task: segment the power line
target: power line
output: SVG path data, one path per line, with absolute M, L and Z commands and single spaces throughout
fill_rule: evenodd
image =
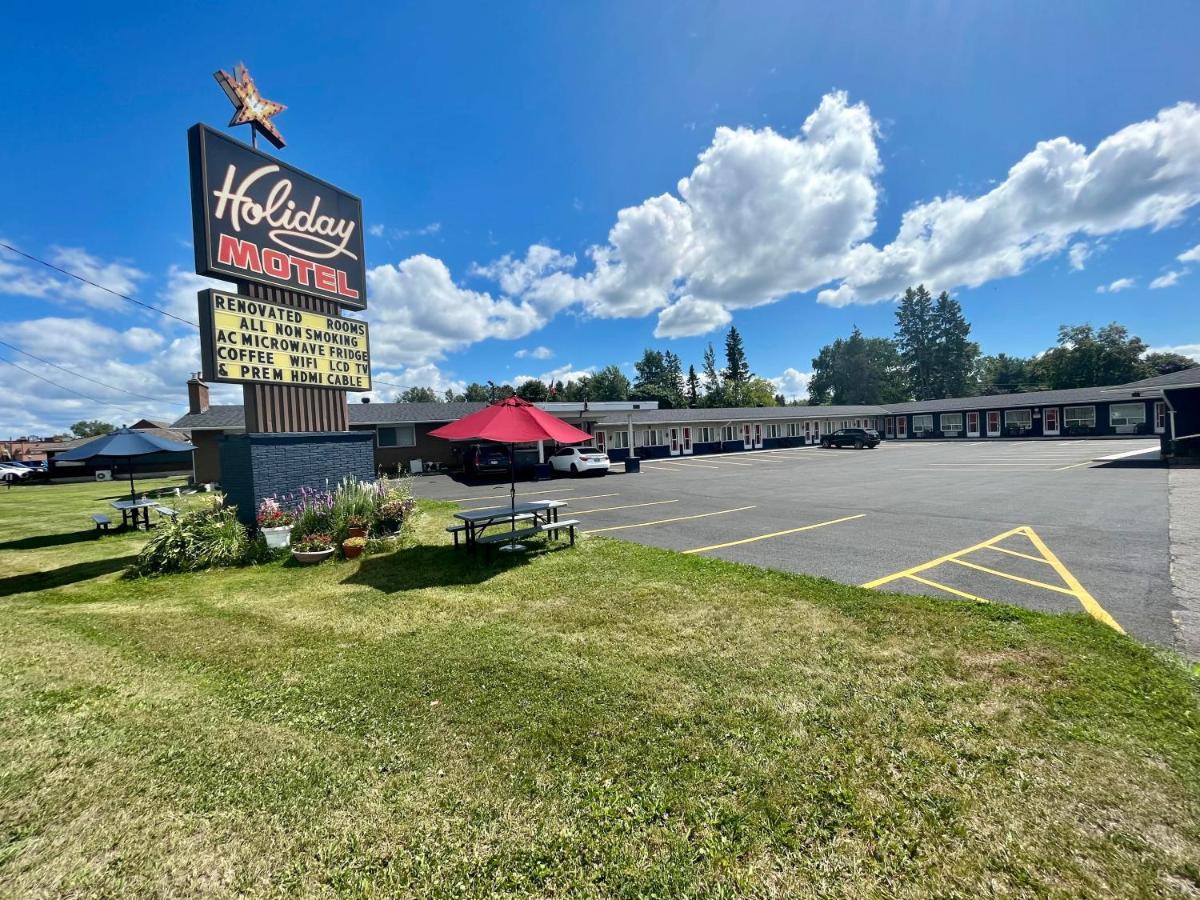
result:
M 100 284 L 19 249 L 5 242 L 0 241 L 0 246 L 16 254 L 50 269 L 88 285 L 107 292 L 127 301 L 193 327 L 199 327 L 196 323 L 173 314 L 160 308 Z
M 141 395 L 123 388 L 111 385 L 39 357 L 1 339 L 0 344 L 44 364 L 111 390 L 119 391 L 140 399 L 148 400 L 154 402 L 173 402 L 165 399 Z
M 0 362 L 4 362 L 25 373 L 39 379 L 60 389 L 97 404 L 110 406 L 121 411 L 137 414 L 137 411 L 86 395 L 60 384 L 37 373 L 27 369 L 3 357 L 0 357 Z

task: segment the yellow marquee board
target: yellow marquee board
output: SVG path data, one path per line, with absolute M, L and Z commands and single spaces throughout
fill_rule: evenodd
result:
M 263 383 L 354 391 L 372 390 L 367 323 L 358 320 L 308 311 L 231 293 L 212 289 L 200 292 L 201 339 L 204 376 L 209 381 L 232 383 Z

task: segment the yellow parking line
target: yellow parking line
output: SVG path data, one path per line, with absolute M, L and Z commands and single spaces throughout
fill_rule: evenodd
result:
M 1018 533 L 1022 533 L 1022 527 L 1017 527 L 998 536 L 979 543 L 968 548 L 951 553 L 911 568 L 862 584 L 861 587 L 869 589 L 878 587 L 895 580 L 934 568 L 958 556 L 968 554 Z
M 915 575 L 908 575 L 909 579 L 963 598 L 983 603 L 990 603 L 991 601 L 925 578 Z
M 858 514 L 840 518 L 762 535 L 683 551 L 686 554 L 693 554 L 745 544 L 801 532 L 848 521 L 864 517 L 867 514 Z
M 1054 471 L 1064 471 L 1075 468 L 1092 465 L 1095 461 L 1090 459 L 1081 462 L 1054 469 Z
M 958 565 L 1007 579 L 1070 596 L 1074 596 L 1074 592 L 1066 588 L 1008 573 L 985 566 L 970 562 L 960 558 L 949 560 Z
M 664 500 L 625 505 L 583 510 L 571 510 L 569 514 L 573 516 L 599 512 L 620 510 L 680 502 L 676 499 L 670 500 Z
M 576 496 L 569 498 L 573 501 L 614 497 L 619 496 L 616 492 L 597 495 Z M 501 502 L 493 506 L 470 508 L 461 511 L 465 512 L 478 511 L 500 507 L 504 507 L 505 503 Z M 521 496 L 517 496 L 517 501 L 522 502 Z
M 749 510 L 757 507 L 753 505 L 736 508 L 716 511 L 693 515 L 675 517 L 646 522 L 605 527 L 586 531 L 585 534 L 593 534 L 615 530 L 645 527 L 696 519 Z
M 1071 587 L 1083 606 L 1090 615 L 1121 633 L 1125 631 L 1081 584 L 1074 576 L 1049 549 L 1032 528 L 1026 528 L 1025 533 L 1029 539 L 1055 570 L 1062 580 Z
M 1014 556 L 1049 565 L 1048 561 L 1039 557 L 995 545 L 991 545 L 988 549 L 1008 554 Z
M 557 489 L 522 493 L 518 495 L 518 499 L 522 497 L 576 490 L 574 487 L 564 487 Z M 448 502 L 459 502 L 457 503 L 487 500 L 492 499 L 502 499 L 505 495 L 496 494 L 496 495 L 465 498 L 457 498 Z

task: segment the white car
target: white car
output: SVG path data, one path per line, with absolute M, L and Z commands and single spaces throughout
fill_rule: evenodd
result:
M 0 480 L 7 481 L 25 480 L 31 477 L 32 470 L 24 466 L 13 465 L 6 463 L 0 463 Z
M 550 457 L 551 466 L 557 472 L 569 473 L 574 475 L 592 472 L 597 472 L 602 475 L 608 473 L 610 462 L 608 456 L 593 445 L 564 447 Z

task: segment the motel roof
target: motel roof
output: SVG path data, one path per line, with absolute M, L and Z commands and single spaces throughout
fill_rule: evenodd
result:
M 945 412 L 1070 405 L 1138 399 L 1142 392 L 1164 387 L 1192 385 L 1200 381 L 1200 366 L 1185 370 L 1114 387 L 1095 387 L 979 396 L 875 405 L 808 406 L 678 409 L 642 409 L 629 412 L 612 412 L 596 409 L 600 416 L 596 424 L 607 427 L 619 427 L 628 424 L 630 414 L 635 425 L 684 422 L 718 424 L 735 421 L 870 417 L 910 413 Z M 349 419 L 351 426 L 443 423 L 455 420 L 486 407 L 484 402 L 429 403 L 349 403 Z M 239 430 L 244 428 L 243 408 L 239 405 L 212 405 L 204 413 L 184 415 L 170 426 L 174 429 L 193 430 Z

